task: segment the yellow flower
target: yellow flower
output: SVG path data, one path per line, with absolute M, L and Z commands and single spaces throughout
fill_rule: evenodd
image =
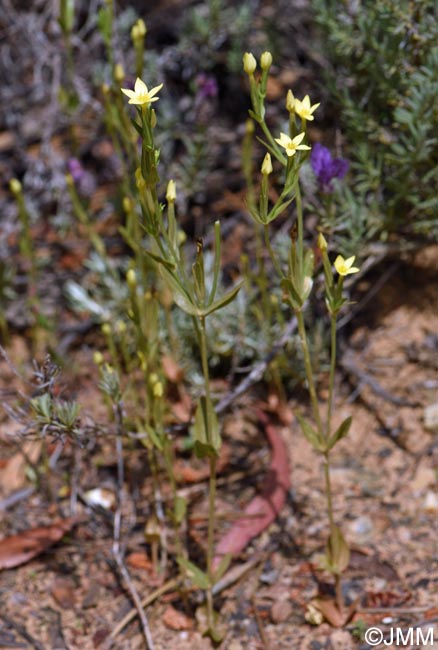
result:
M 129 100 L 129 104 L 142 105 L 146 105 L 156 101 L 158 101 L 159 97 L 154 97 L 161 89 L 163 87 L 163 83 L 153 88 L 149 91 L 145 83 L 138 77 L 135 82 L 134 91 L 127 89 L 122 88 L 121 91 L 130 98 Z
M 271 157 L 269 153 L 267 153 L 264 158 L 261 169 L 262 174 L 264 175 L 268 175 L 272 173 L 273 169 L 272 164 Z
M 335 268 L 339 275 L 344 276 L 351 274 L 357 273 L 360 269 L 352 266 L 355 260 L 355 256 L 351 256 L 351 257 L 345 260 L 341 255 L 338 255 L 334 263 Z
M 295 99 L 294 105 L 294 109 L 296 113 L 301 118 L 307 121 L 313 121 L 314 119 L 312 113 L 319 107 L 320 103 L 315 104 L 311 106 L 309 95 L 306 95 L 302 101 L 297 99 Z
M 251 53 L 246 52 L 243 56 L 243 67 L 246 74 L 251 75 L 253 74 L 257 66 L 257 63 L 255 58 L 253 54 Z
M 262 69 L 263 70 L 267 70 L 271 67 L 273 59 L 272 54 L 268 51 L 266 51 L 262 53 L 260 61 L 260 65 Z
M 288 157 L 294 156 L 297 150 L 310 150 L 310 147 L 301 143 L 304 137 L 305 133 L 303 132 L 296 136 L 292 139 L 284 133 L 280 133 L 280 138 L 274 140 L 280 145 L 285 148 Z

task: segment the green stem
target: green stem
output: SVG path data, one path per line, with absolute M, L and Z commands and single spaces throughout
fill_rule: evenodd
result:
M 298 252 L 299 266 L 301 277 L 303 273 L 303 255 L 304 251 L 303 234 L 303 213 L 301 195 L 299 184 L 299 180 L 297 178 L 296 185 L 296 196 L 297 218 L 298 244 Z
M 331 358 L 330 363 L 329 386 L 329 393 L 327 414 L 326 429 L 325 434 L 327 441 L 331 433 L 331 422 L 333 402 L 334 388 L 335 371 L 336 361 L 336 315 L 332 315 L 330 324 L 331 328 Z
M 207 573 L 209 581 L 209 586 L 206 592 L 207 612 L 208 626 L 211 631 L 214 626 L 213 593 L 212 591 L 214 578 L 213 573 L 214 541 L 215 519 L 216 476 L 216 456 L 214 455 L 209 457 L 209 468 L 210 472 L 209 481 L 209 502 L 208 525 L 207 566 Z M 204 379 L 206 399 L 208 404 L 211 404 L 210 382 L 208 365 L 207 346 L 207 340 L 205 326 L 205 317 L 199 317 L 199 338 L 202 368 Z M 211 427 L 211 423 L 207 415 L 206 422 L 207 431 L 206 436 L 208 443 L 212 443 Z M 209 413 L 209 408 L 205 410 Z
M 298 329 L 301 341 L 304 359 L 306 375 L 311 402 L 315 420 L 320 434 L 323 434 L 323 428 L 321 419 L 313 374 L 313 372 L 305 327 L 303 312 L 300 309 L 295 311 L 297 317 Z
M 326 489 L 327 507 L 328 514 L 330 527 L 331 532 L 333 532 L 335 526 L 333 513 L 332 494 L 330 472 L 330 464 L 329 451 L 324 454 L 325 459 L 324 466 L 324 472 Z

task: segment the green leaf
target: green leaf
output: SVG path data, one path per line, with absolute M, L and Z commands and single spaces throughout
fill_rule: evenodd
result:
M 195 442 L 194 446 L 196 455 L 201 458 L 206 456 L 217 455 L 222 443 L 220 433 L 218 420 L 212 404 L 210 400 L 204 396 L 200 398 L 196 411 L 193 429 L 193 433 Z
M 349 565 L 350 555 L 350 550 L 347 543 L 344 538 L 340 529 L 338 526 L 333 526 L 332 530 L 327 543 L 327 557 L 331 571 L 335 574 L 340 574 L 344 572 Z
M 175 499 L 174 508 L 174 519 L 177 524 L 181 524 L 185 517 L 187 510 L 187 502 L 185 498 L 181 496 L 177 495 Z
M 150 258 L 152 259 L 159 264 L 165 267 L 168 271 L 172 272 L 176 270 L 176 265 L 173 263 L 147 250 L 142 251 Z
M 203 310 L 200 310 L 200 315 L 204 317 L 224 307 L 233 301 L 245 281 L 240 281 L 237 285 L 221 298 L 213 302 L 210 306 Z
M 167 282 L 172 293 L 173 298 L 178 307 L 190 315 L 199 316 L 199 310 L 189 295 L 176 278 L 174 274 L 169 271 L 164 265 L 160 265 L 160 271 L 166 282 Z
M 200 569 L 194 564 L 185 558 L 181 557 L 177 557 L 177 561 L 181 569 L 185 571 L 188 578 L 198 587 L 204 590 L 209 589 L 210 583 L 207 575 Z
M 289 278 L 282 278 L 281 283 L 280 283 L 283 290 L 289 293 L 292 303 L 293 307 L 299 309 L 303 306 L 303 302 L 300 296 L 296 290 L 292 282 Z
M 150 439 L 153 444 L 159 451 L 163 451 L 164 447 L 164 441 L 162 436 L 156 432 L 154 428 L 148 425 L 146 425 L 146 430 Z
M 303 417 L 297 414 L 297 418 L 300 424 L 302 430 L 305 437 L 308 441 L 316 450 L 320 452 L 324 452 L 326 448 L 325 443 L 321 438 L 319 432 L 314 429 Z
M 219 580 L 224 575 L 228 568 L 230 564 L 232 559 L 232 554 L 230 553 L 226 553 L 222 558 L 214 574 L 214 580 L 215 582 Z
M 142 125 L 137 123 L 135 119 L 131 118 L 131 122 L 134 127 L 141 137 L 143 134 Z
M 343 421 L 336 431 L 332 434 L 330 438 L 327 446 L 327 450 L 331 450 L 337 443 L 340 440 L 348 435 L 351 425 L 352 421 L 352 417 L 350 416 Z

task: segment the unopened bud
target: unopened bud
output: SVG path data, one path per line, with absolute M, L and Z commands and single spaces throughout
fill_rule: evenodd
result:
M 19 180 L 15 178 L 14 178 L 9 181 L 9 186 L 11 191 L 15 196 L 19 195 L 22 191 L 22 186 Z
M 291 90 L 288 90 L 286 98 L 286 106 L 287 110 L 291 113 L 294 112 L 295 103 L 295 99 L 293 94 Z
M 253 74 L 256 69 L 257 65 L 256 59 L 255 58 L 253 54 L 251 53 L 246 52 L 243 56 L 243 67 L 246 74 L 251 75 Z
M 164 390 L 163 389 L 163 384 L 159 381 L 155 383 L 152 390 L 154 397 L 159 398 L 161 398 L 163 395 Z
M 260 61 L 260 65 L 262 69 L 263 70 L 267 70 L 271 67 L 272 63 L 273 60 L 272 55 L 269 51 L 266 51 L 262 53 Z
M 247 119 L 246 122 L 246 132 L 247 134 L 251 134 L 254 133 L 255 128 L 254 121 L 251 119 Z
M 93 354 L 93 362 L 97 365 L 99 366 L 103 364 L 104 362 L 104 358 L 101 352 L 99 351 L 95 351 Z
M 114 66 L 113 76 L 114 74 L 114 80 L 118 83 L 122 83 L 125 77 L 125 72 L 124 68 L 122 64 L 119 63 Z
M 261 169 L 262 174 L 267 176 L 268 175 L 272 173 L 273 169 L 270 153 L 266 153 L 266 154 L 263 161 Z
M 129 269 L 127 272 L 126 277 L 127 283 L 129 288 L 133 290 L 136 288 L 137 283 L 137 279 L 135 271 L 133 269 Z
M 166 195 L 166 199 L 168 203 L 174 203 L 176 199 L 176 186 L 174 180 L 170 179 L 168 183 L 167 188 Z
M 317 245 L 320 251 L 323 252 L 327 251 L 328 245 L 326 240 L 323 234 L 321 233 L 319 233 L 317 243 Z
M 129 214 L 131 210 L 132 206 L 131 200 L 129 197 L 125 196 L 122 203 L 124 212 L 127 214 Z

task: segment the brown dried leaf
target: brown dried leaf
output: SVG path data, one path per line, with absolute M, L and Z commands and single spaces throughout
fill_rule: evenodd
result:
M 318 609 L 323 615 L 326 620 L 334 627 L 341 628 L 349 622 L 355 613 L 357 603 L 353 603 L 347 608 L 346 608 L 341 612 L 338 608 L 334 599 L 326 599 L 319 598 L 312 600 L 312 605 Z
M 51 525 L 27 530 L 15 535 L 6 538 L 0 541 L 0 570 L 11 568 L 24 564 L 43 552 L 58 541 L 70 530 L 77 520 L 73 518 L 62 520 L 58 520 Z
M 162 619 L 164 624 L 169 628 L 173 630 L 188 630 L 192 629 L 194 625 L 194 621 L 183 613 L 177 610 L 173 607 L 170 604 L 165 611 Z
M 128 556 L 126 561 L 129 566 L 136 569 L 142 569 L 148 571 L 153 571 L 153 564 L 146 554 L 141 552 L 133 552 Z

